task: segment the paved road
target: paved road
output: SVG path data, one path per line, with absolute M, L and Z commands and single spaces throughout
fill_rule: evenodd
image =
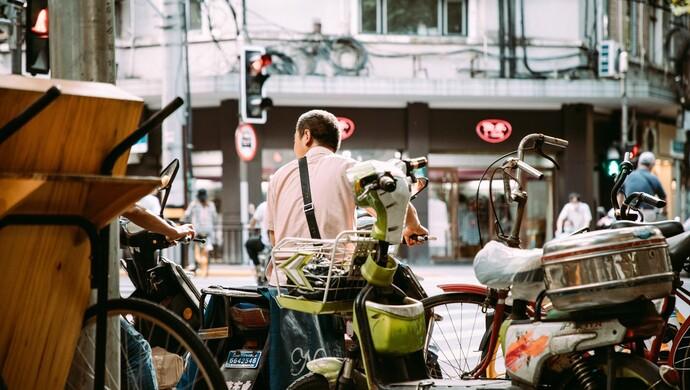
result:
M 435 286 L 440 284 L 459 283 L 477 283 L 473 270 L 470 264 L 464 264 L 462 265 L 436 265 L 412 266 L 413 271 L 422 279 L 422 284 L 429 295 L 439 294 L 441 290 Z M 200 277 L 192 276 L 191 278 L 195 285 L 200 289 L 213 285 L 230 286 L 240 286 L 255 285 L 255 283 L 253 267 L 247 266 L 212 265 L 210 268 L 210 273 L 208 277 Z M 120 272 L 120 288 L 122 296 L 127 296 L 133 291 L 133 287 L 126 274 Z

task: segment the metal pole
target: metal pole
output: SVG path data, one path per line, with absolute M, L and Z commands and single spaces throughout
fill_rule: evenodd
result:
M 12 74 L 22 74 L 22 38 L 23 32 L 22 25 L 22 21 L 24 13 L 22 8 L 14 4 L 9 4 L 9 19 L 12 23 L 11 28 L 10 51 L 11 51 L 11 70 Z
M 621 146 L 623 149 L 627 148 L 628 138 L 628 107 L 627 84 L 627 80 L 626 73 L 622 73 L 621 82 L 622 93 L 621 112 Z
M 163 105 L 179 96 L 184 96 L 186 79 L 184 75 L 185 62 L 183 54 L 183 23 L 182 18 L 184 14 L 182 9 L 185 5 L 185 0 L 164 0 L 164 14 L 162 39 L 164 65 L 162 78 L 163 82 L 162 99 Z M 162 124 L 162 166 L 176 158 L 180 160 L 180 171 L 185 173 L 187 164 L 185 160 L 183 134 L 183 130 L 187 108 L 176 111 Z M 181 207 L 185 205 L 185 180 L 177 180 L 173 183 L 168 205 Z M 184 104 L 190 104 L 187 100 Z

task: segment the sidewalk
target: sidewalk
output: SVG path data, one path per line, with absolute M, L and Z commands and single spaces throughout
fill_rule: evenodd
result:
M 424 278 L 448 277 L 452 275 L 457 275 L 457 272 L 466 273 L 473 276 L 472 263 L 457 263 L 453 264 L 447 263 L 442 264 L 437 264 L 411 265 L 414 272 Z M 254 277 L 254 265 L 249 265 L 210 264 L 208 277 Z M 121 269 L 119 275 L 126 276 L 125 271 Z

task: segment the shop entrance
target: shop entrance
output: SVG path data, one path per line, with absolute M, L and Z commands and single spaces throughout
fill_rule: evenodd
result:
M 458 155 L 430 154 L 429 159 L 430 190 L 429 195 L 429 233 L 439 238 L 430 243 L 430 252 L 433 262 L 470 262 L 481 247 L 480 242 L 486 242 L 495 238 L 499 234 L 509 234 L 516 212 L 516 206 L 508 204 L 505 195 L 504 185 L 499 172 L 492 181 L 486 178 L 479 184 L 484 169 L 499 156 L 483 155 Z M 541 247 L 545 241 L 553 237 L 554 194 L 553 175 L 551 163 L 544 159 L 528 159 L 528 163 L 542 171 L 545 176 L 543 180 L 528 180 L 526 187 L 529 196 L 521 231 L 521 238 L 524 248 Z

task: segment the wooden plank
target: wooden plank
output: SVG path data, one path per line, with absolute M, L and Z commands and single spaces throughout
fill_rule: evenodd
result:
M 0 312 L 3 316 L 0 326 L 0 372 L 10 388 L 63 388 L 77 343 L 84 311 L 88 305 L 90 288 L 90 246 L 85 234 L 78 228 L 68 227 L 20 226 L 3 228 L 0 232 L 0 251 L 3 271 L 0 275 Z M 48 214 L 82 214 L 101 227 L 161 183 L 159 178 L 121 178 L 87 175 L 38 175 L 0 174 L 0 183 L 14 183 L 19 186 L 26 186 L 30 183 L 41 182 L 39 186 L 15 204 L 11 213 Z M 0 193 L 12 193 L 11 188 Z
M 0 218 L 11 210 L 20 202 L 41 186 L 46 181 L 39 179 L 0 178 Z
M 27 107 L 52 85 L 59 85 L 64 93 L 20 130 L 0 145 L 0 171 L 6 172 L 85 173 L 98 173 L 102 161 L 111 149 L 134 131 L 139 123 L 143 107 L 143 101 L 109 84 L 49 79 L 39 79 L 13 75 L 0 77 L 0 126 L 8 122 Z M 115 165 L 115 175 L 125 174 L 127 153 Z

